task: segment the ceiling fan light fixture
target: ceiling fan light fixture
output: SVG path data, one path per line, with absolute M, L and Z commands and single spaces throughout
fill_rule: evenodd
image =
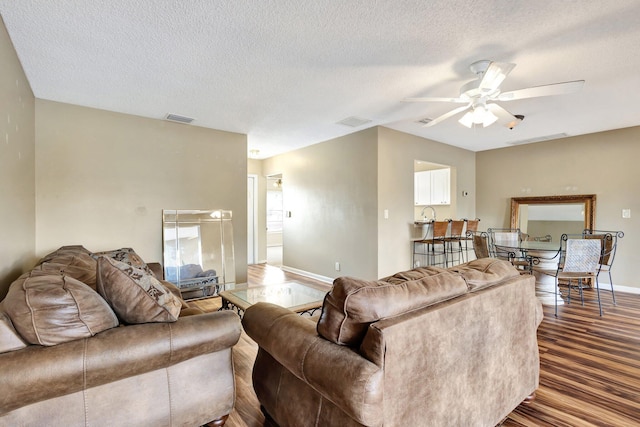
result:
M 469 111 L 460 119 L 459 118 L 459 123 L 463 125 L 468 128 L 471 128 L 473 124 L 473 112 Z
M 485 127 L 490 126 L 498 120 L 498 117 L 496 116 L 491 112 L 487 110 L 484 116 L 483 123 L 482 121 L 483 127 Z
M 485 106 L 483 105 L 477 105 L 476 107 L 475 105 L 472 115 L 472 120 L 474 124 L 482 124 L 485 120 L 486 115 L 488 112 Z
M 489 126 L 494 123 L 498 120 L 497 116 L 487 109 L 485 105 L 476 105 L 473 110 L 468 112 L 460 119 L 459 118 L 459 123 L 463 125 L 468 128 L 470 128 L 474 125 L 481 125 L 485 127 Z

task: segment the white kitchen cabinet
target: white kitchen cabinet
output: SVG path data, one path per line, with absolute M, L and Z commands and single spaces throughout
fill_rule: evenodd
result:
M 444 169 L 431 170 L 431 205 L 450 205 L 450 171 L 449 167 Z
M 415 205 L 450 205 L 450 168 L 432 170 L 415 172 L 414 177 L 414 199 Z
M 431 171 L 422 171 L 414 173 L 414 195 L 415 205 L 427 205 L 431 204 Z

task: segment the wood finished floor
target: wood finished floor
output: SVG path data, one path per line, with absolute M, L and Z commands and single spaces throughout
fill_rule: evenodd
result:
M 535 402 L 527 405 L 520 405 L 502 422 L 504 427 L 538 426 L 569 427 L 611 426 L 620 427 L 640 426 L 640 295 L 616 292 L 617 306 L 613 306 L 610 292 L 602 292 L 604 316 L 600 318 L 594 291 L 586 289 L 584 308 L 576 298 L 570 305 L 559 306 L 559 318 L 554 317 L 553 306 L 544 306 L 545 316 L 538 330 L 538 339 L 541 363 L 540 384 Z M 265 421 L 251 383 L 251 370 L 258 347 L 244 332 L 239 343 L 233 348 L 236 380 L 236 404 L 225 427 L 262 427 Z M 249 266 L 249 286 L 255 286 L 278 283 L 293 280 L 322 286 L 326 284 L 266 265 Z M 194 302 L 206 311 L 217 310 L 220 305 L 219 297 Z

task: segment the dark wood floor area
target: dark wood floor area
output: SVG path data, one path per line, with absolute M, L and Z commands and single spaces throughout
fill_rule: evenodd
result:
M 602 292 L 604 316 L 600 318 L 594 291 L 585 290 L 585 307 L 577 300 L 559 308 L 559 317 L 555 318 L 552 306 L 545 306 L 545 317 L 538 331 L 541 366 L 540 384 L 535 402 L 527 405 L 521 405 L 509 415 L 502 425 L 506 427 L 533 426 L 575 427 L 606 426 L 627 427 L 640 426 L 640 295 L 616 292 L 617 306 L 612 305 L 610 292 Z M 251 385 L 251 371 L 257 348 L 254 342 L 243 333 L 239 343 L 234 348 L 234 358 L 237 393 L 235 408 L 226 424 L 230 427 L 263 427 L 264 419 Z M 251 286 L 277 283 L 292 280 L 320 285 L 325 284 L 266 265 L 258 265 L 249 267 L 249 282 Z M 219 297 L 198 301 L 197 305 L 206 310 L 216 310 L 220 305 Z

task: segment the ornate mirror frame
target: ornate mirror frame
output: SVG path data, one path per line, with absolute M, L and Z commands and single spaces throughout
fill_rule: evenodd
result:
M 585 228 L 593 229 L 595 225 L 595 218 L 596 194 L 589 194 L 587 195 L 568 195 L 548 196 L 526 197 L 515 197 L 511 198 L 511 228 L 518 228 L 519 220 L 520 205 L 545 204 L 571 204 L 584 203 L 584 214 Z

